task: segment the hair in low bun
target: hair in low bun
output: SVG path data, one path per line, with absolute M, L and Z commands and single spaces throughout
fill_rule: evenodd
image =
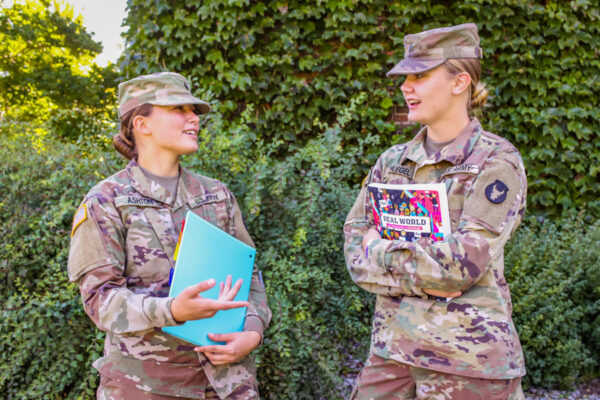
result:
M 137 156 L 137 151 L 135 143 L 135 138 L 133 134 L 133 121 L 135 117 L 139 115 L 148 117 L 152 111 L 152 105 L 148 104 L 143 104 L 123 115 L 121 119 L 120 132 L 113 137 L 113 145 L 118 152 L 128 159 L 132 159 Z
M 133 159 L 137 154 L 135 147 L 132 142 L 129 141 L 120 133 L 113 136 L 113 145 L 118 152 L 128 159 Z
M 485 84 L 480 81 L 478 81 L 471 93 L 470 105 L 470 109 L 474 110 L 483 108 L 483 106 L 487 103 L 488 93 Z
M 463 72 L 467 72 L 471 76 L 470 97 L 467 107 L 469 111 L 473 111 L 480 110 L 487 103 L 488 92 L 484 83 L 481 82 L 482 73 L 480 59 L 465 58 L 463 59 L 449 59 L 443 64 L 450 73 L 454 75 Z

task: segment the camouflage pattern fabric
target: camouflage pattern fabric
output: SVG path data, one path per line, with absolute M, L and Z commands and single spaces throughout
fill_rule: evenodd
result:
M 378 239 L 371 242 L 367 258 L 361 246 L 362 238 L 374 224 L 370 202 L 367 198 L 366 185 L 362 188 L 344 225 L 346 264 L 351 277 L 360 287 L 377 295 L 372 334 L 370 353 L 405 364 L 451 374 L 488 379 L 511 379 L 525 375 L 524 361 L 520 343 L 511 317 L 512 307 L 509 289 L 504 277 L 504 246 L 519 224 L 525 209 L 527 184 L 523 162 L 517 149 L 506 140 L 483 130 L 477 119 L 473 119 L 453 142 L 437 153 L 427 156 L 423 144 L 427 128 L 422 129 L 410 143 L 393 146 L 382 154 L 369 174 L 366 184 L 375 182 L 391 184 L 444 183 L 447 189 L 452 235 L 443 241 L 435 242 L 426 237 L 413 242 Z M 437 301 L 423 292 L 423 288 L 452 292 L 463 291 L 462 295 L 447 302 Z
M 406 35 L 404 38 L 404 45 L 405 51 L 404 58 L 387 73 L 388 77 L 396 75 L 404 75 L 424 72 L 432 69 L 442 64 L 449 59 L 474 58 L 479 59 L 483 57 L 482 49 L 479 46 L 480 41 L 478 35 L 477 26 L 471 22 L 466 24 L 429 30 L 415 34 Z
M 496 380 L 466 377 L 448 374 L 398 363 L 372 354 L 359 376 L 354 390 L 350 397 L 351 400 L 408 400 L 417 399 L 440 400 L 525 400 L 521 385 L 521 377 L 507 380 Z
M 159 328 L 176 324 L 170 312 L 169 283 L 169 271 L 174 265 L 173 256 L 180 228 L 186 212 L 190 210 L 225 231 L 254 247 L 253 243 L 244 226 L 239 208 L 233 195 L 222 183 L 181 169 L 176 197 L 147 177 L 133 160 L 125 169 L 97 184 L 85 197 L 76 217 L 77 223 L 72 234 L 68 265 L 69 279 L 79 283 L 85 311 L 99 328 L 106 332 L 104 355 L 93 364 L 101 375 L 121 385 L 156 394 L 203 399 L 208 382 L 223 399 L 244 385 L 256 387 L 255 366 L 250 355 L 240 362 L 224 366 L 213 366 L 203 354 L 195 352 L 191 344 L 162 332 Z M 255 267 L 252 278 L 249 301 L 244 329 L 256 331 L 262 335 L 270 320 L 271 313 L 267 305 L 265 291 Z
M 217 392 L 209 385 L 206 390 L 206 395 L 205 400 L 259 400 L 259 396 L 258 387 L 255 382 L 248 381 L 236 389 L 225 398 L 219 397 Z
M 120 400 L 124 399 L 147 400 L 181 400 L 186 398 L 162 395 L 150 392 L 142 391 L 127 385 L 123 385 L 116 382 L 105 377 L 101 377 L 101 383 L 98 389 L 97 400 Z M 216 391 L 208 384 L 205 389 L 204 400 L 259 400 L 258 388 L 255 381 L 248 381 L 236 389 L 226 397 L 220 397 Z
M 161 72 L 153 74 L 140 76 L 125 82 L 120 83 L 118 88 L 119 92 L 119 119 L 128 112 L 143 104 L 149 104 L 162 106 L 192 104 L 196 106 L 198 113 L 208 113 L 210 110 L 210 105 L 206 102 L 195 97 L 191 94 L 189 81 L 180 74 L 169 72 Z

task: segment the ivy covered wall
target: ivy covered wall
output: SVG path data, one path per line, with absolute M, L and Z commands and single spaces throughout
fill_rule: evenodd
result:
M 260 1 L 238 0 L 209 1 L 193 0 L 129 0 L 127 47 L 123 65 L 128 76 L 161 70 L 174 70 L 194 78 L 204 94 L 220 104 L 217 110 L 229 121 L 236 122 L 243 110 L 251 105 L 254 113 L 251 122 L 260 140 L 279 143 L 274 148 L 277 159 L 294 152 L 319 133 L 313 123 L 315 119 L 331 124 L 352 99 L 365 94 L 359 118 L 344 129 L 341 135 L 345 155 L 359 163 L 349 182 L 359 182 L 382 149 L 409 137 L 409 133 L 397 134 L 391 120 L 391 106 L 403 104 L 398 82 L 385 78 L 385 73 L 403 56 L 402 40 L 405 34 L 432 28 L 474 21 L 478 25 L 484 51 L 484 79 L 492 95 L 488 110 L 482 118 L 483 126 L 514 142 L 524 156 L 529 178 L 529 208 L 555 215 L 572 208 L 585 208 L 596 217 L 600 215 L 600 144 L 598 140 L 600 77 L 599 40 L 600 12 L 595 2 L 587 0 L 568 1 L 472 0 L 458 2 L 422 0 L 393 2 L 377 0 Z M 359 141 L 377 135 L 376 143 L 361 152 Z

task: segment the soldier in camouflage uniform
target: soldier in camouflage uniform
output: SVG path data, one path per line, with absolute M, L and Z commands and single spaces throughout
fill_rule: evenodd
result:
M 391 147 L 381 155 L 367 177 L 344 226 L 346 263 L 352 279 L 360 287 L 377 295 L 369 357 L 357 380 L 351 399 L 524 399 L 520 381 L 525 372 L 524 360 L 517 332 L 511 318 L 512 307 L 509 289 L 504 277 L 503 248 L 521 221 L 526 201 L 526 176 L 520 153 L 510 142 L 484 130 L 477 119 L 469 117 L 469 110 L 484 104 L 487 93 L 480 81 L 482 52 L 475 24 L 458 25 L 405 36 L 405 58 L 389 72 L 388 76 L 407 75 L 401 89 L 409 110 L 408 119 L 424 126 L 410 142 Z M 414 242 L 382 239 L 375 228 L 366 186 L 371 183 L 416 184 L 445 183 L 447 190 L 452 234 L 441 242 L 422 237 Z
M 192 96 L 186 79 L 176 73 L 160 73 L 136 78 L 119 85 L 121 132 L 114 138 L 115 148 L 132 160 L 125 169 L 97 184 L 85 197 L 74 218 L 68 268 L 70 280 L 79 283 L 85 311 L 97 326 L 106 333 L 104 356 L 93 363 L 101 377 L 98 399 L 170 399 L 174 398 L 239 400 L 259 398 L 255 366 L 250 352 L 259 345 L 271 317 L 264 289 L 255 267 L 252 278 L 249 302 L 232 301 L 240 286 L 240 280 L 232 287 L 230 279 L 221 286 L 221 294 L 218 300 L 203 299 L 200 294 L 217 283 L 211 280 L 192 285 L 175 298 L 169 298 L 169 273 L 174 264 L 173 256 L 182 222 L 188 209 L 249 245 L 255 246 L 244 225 L 239 207 L 232 193 L 219 181 L 190 172 L 179 165 L 179 155 L 197 151 L 198 113 L 206 113 L 211 108 L 208 104 Z M 162 332 L 161 327 L 175 325 L 187 320 L 211 317 L 218 311 L 248 305 L 243 332 L 210 336 L 213 340 L 227 342 L 220 346 L 198 347 Z

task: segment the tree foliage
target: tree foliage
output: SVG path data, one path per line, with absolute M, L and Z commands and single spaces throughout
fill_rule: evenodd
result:
M 83 27 L 81 17 L 75 17 L 72 8 L 51 0 L 33 0 L 24 2 L 17 1 L 10 7 L 0 8 L 0 117 L 27 120 L 43 121 L 52 119 L 56 133 L 71 139 L 76 138 L 82 130 L 91 128 L 97 120 L 112 118 L 117 71 L 113 64 L 103 69 L 93 64 L 93 58 L 103 50 L 101 44 L 94 41 L 89 33 Z

